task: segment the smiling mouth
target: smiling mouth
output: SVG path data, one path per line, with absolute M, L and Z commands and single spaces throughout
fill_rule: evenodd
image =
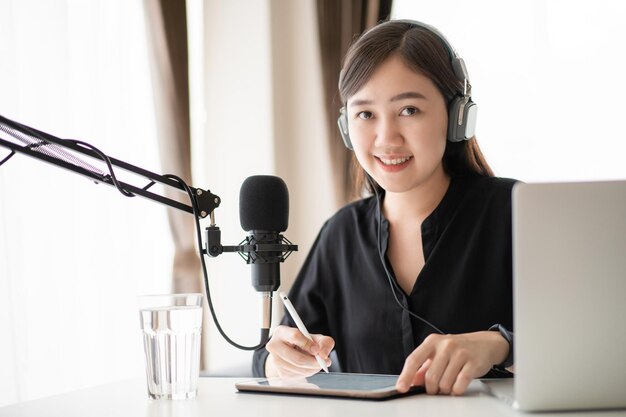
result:
M 407 156 L 409 157 L 395 158 L 389 159 L 391 158 L 375 157 L 380 161 L 386 166 L 394 166 L 403 164 L 413 158 L 412 156 Z

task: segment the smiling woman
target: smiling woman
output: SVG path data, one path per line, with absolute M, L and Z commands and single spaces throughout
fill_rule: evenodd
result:
M 0 167 L 0 341 L 0 405 L 27 400 L 93 385 L 144 375 L 136 296 L 141 293 L 166 291 L 169 287 L 171 242 L 164 208 L 141 198 L 127 199 L 110 188 L 95 184 L 71 173 L 18 154 Z M 153 124 L 154 118 L 141 3 L 122 1 L 90 2 L 20 0 L 0 2 L 0 114 L 59 137 L 79 139 L 93 144 L 109 155 L 156 172 L 160 172 Z M 0 148 L 0 161 L 7 154 Z
M 513 359 L 510 339 L 492 329 L 510 334 L 512 327 L 511 190 L 515 180 L 494 178 L 473 137 L 476 108 L 471 98 L 469 77 L 461 58 L 436 29 L 418 21 L 394 20 L 381 23 L 360 36 L 347 52 L 338 86 L 344 107 L 338 122 L 345 145 L 352 149 L 375 194 L 345 206 L 325 223 L 289 295 L 311 332 L 315 343 L 308 342 L 286 317 L 266 347 L 255 352 L 256 373 L 271 376 L 311 375 L 319 370 L 314 354 L 329 362 L 330 351 L 335 350 L 340 370 L 345 372 L 399 374 L 397 389 L 405 393 L 411 384 L 423 386 L 429 394 L 463 394 L 472 379 L 488 374 L 506 376 Z

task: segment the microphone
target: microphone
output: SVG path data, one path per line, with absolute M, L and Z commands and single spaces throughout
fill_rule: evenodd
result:
M 268 340 L 271 323 L 271 313 L 272 293 L 280 287 L 280 265 L 293 251 L 297 251 L 298 247 L 292 243 L 281 234 L 288 228 L 289 204 L 288 190 L 284 181 L 280 177 L 265 175 L 249 176 L 243 183 L 240 190 L 239 205 L 240 222 L 242 229 L 249 234 L 238 246 L 222 246 L 220 242 L 222 232 L 213 224 L 207 228 L 207 244 L 206 253 L 213 258 L 224 252 L 238 252 L 246 262 L 251 265 L 251 283 L 255 290 L 261 293 L 262 301 L 262 322 L 261 329 L 263 342 Z
M 255 290 L 261 293 L 261 303 L 262 317 L 261 328 L 263 337 L 267 328 L 267 338 L 269 338 L 269 331 L 271 324 L 272 292 L 278 290 L 280 283 L 280 272 L 279 263 L 284 260 L 282 247 L 283 238 L 280 233 L 285 231 L 288 225 L 289 201 L 287 186 L 281 178 L 273 176 L 260 175 L 248 177 L 241 186 L 239 203 L 240 223 L 243 230 L 249 233 L 246 240 L 252 247 L 248 252 L 251 265 L 251 283 Z
M 273 176 L 259 175 L 248 177 L 243 183 L 240 190 L 239 205 L 240 223 L 243 230 L 249 233 L 247 240 L 250 244 L 281 245 L 281 232 L 287 230 L 289 210 L 289 200 L 287 186 L 281 178 Z M 263 292 L 272 292 L 277 290 L 280 285 L 280 277 L 279 262 L 281 262 L 282 252 L 277 247 L 276 250 L 269 250 L 262 252 L 251 249 L 249 253 L 252 265 L 252 284 L 256 291 Z M 272 249 L 270 246 L 265 249 Z

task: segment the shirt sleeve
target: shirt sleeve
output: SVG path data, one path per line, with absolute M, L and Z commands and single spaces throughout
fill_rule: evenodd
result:
M 319 334 L 329 334 L 328 324 L 324 293 L 325 289 L 324 277 L 330 275 L 328 254 L 332 251 L 327 242 L 327 223 L 325 223 L 314 242 L 300 271 L 289 293 L 289 297 L 291 301 L 310 333 Z M 252 369 L 254 377 L 265 377 L 265 365 L 269 352 L 263 347 L 256 350 L 253 355 Z M 286 311 L 280 324 L 292 327 L 297 327 Z

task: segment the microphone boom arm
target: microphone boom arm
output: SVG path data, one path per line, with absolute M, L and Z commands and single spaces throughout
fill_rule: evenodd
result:
M 46 133 L 0 116 L 0 133 L 4 133 L 23 143 L 18 143 L 7 140 L 0 136 L 0 145 L 11 150 L 10 154 L 0 161 L 1 166 L 17 153 L 23 154 L 71 171 L 88 178 L 97 183 L 102 183 L 125 190 L 128 197 L 138 195 L 173 208 L 193 214 L 193 208 L 190 204 L 186 204 L 148 190 L 157 183 L 185 192 L 184 186 L 178 181 L 167 175 L 160 175 L 112 157 L 106 156 L 90 145 L 83 142 L 58 138 Z M 217 195 L 213 194 L 208 190 L 190 187 L 201 218 L 207 217 L 215 208 L 219 207 L 221 200 Z M 112 170 L 112 165 L 150 181 L 142 187 L 116 180 Z M 103 156 L 110 162 L 111 168 L 109 174 L 76 157 L 72 152 L 87 156 L 103 163 Z

